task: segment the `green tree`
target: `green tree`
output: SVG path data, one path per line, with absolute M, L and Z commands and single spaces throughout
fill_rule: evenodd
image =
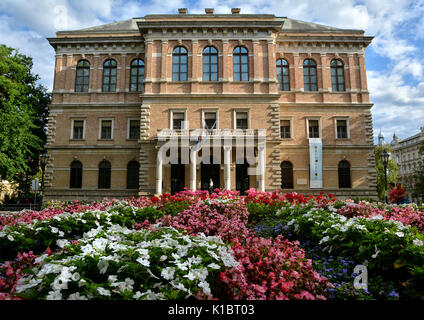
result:
M 46 139 L 46 134 L 45 130 L 48 116 L 48 106 L 52 98 L 46 88 L 38 83 L 39 77 L 31 72 L 33 65 L 32 58 L 19 53 L 17 50 L 0 44 L 0 175 L 2 179 L 10 180 L 19 184 L 19 189 L 23 192 L 28 192 L 31 179 L 39 170 L 39 156 L 43 149 Z
M 385 180 L 384 167 L 382 162 L 381 155 L 384 151 L 391 153 L 393 152 L 389 144 L 385 144 L 381 146 L 380 145 L 376 146 L 374 150 L 375 160 L 375 168 L 377 176 L 377 188 L 378 196 L 380 200 L 384 200 Z M 394 159 L 390 159 L 387 165 L 387 185 L 391 182 L 396 182 L 398 174 L 398 167 Z

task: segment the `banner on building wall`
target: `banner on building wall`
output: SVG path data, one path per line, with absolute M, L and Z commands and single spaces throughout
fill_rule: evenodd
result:
M 322 143 L 321 138 L 309 138 L 310 156 L 310 188 L 322 188 L 323 183 L 322 182 Z

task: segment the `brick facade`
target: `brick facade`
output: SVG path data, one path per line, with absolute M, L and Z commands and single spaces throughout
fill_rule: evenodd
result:
M 363 31 L 337 29 L 270 15 L 250 15 L 238 14 L 220 15 L 210 14 L 200 15 L 180 14 L 176 15 L 153 15 L 83 30 L 58 32 L 56 37 L 48 39 L 56 51 L 56 61 L 53 97 L 50 107 L 49 130 L 47 146 L 50 158 L 46 171 L 46 199 L 94 199 L 156 193 L 158 134 L 162 129 L 170 128 L 172 110 L 184 112 L 189 124 L 189 130 L 202 128 L 203 112 L 210 110 L 218 113 L 217 129 L 235 129 L 235 111 L 248 112 L 249 129 L 266 129 L 265 189 L 269 191 L 281 188 L 281 161 L 290 161 L 293 166 L 293 191 L 306 193 L 332 192 L 339 196 L 376 197 L 376 185 L 373 154 L 371 107 L 367 86 L 364 52 L 372 38 L 364 36 Z M 309 189 L 309 166 L 308 119 L 318 119 L 323 148 L 322 170 L 323 174 L 323 189 Z M 210 45 L 218 50 L 218 81 L 203 82 L 203 49 Z M 248 50 L 248 81 L 234 81 L 233 66 L 233 49 L 241 45 Z M 172 81 L 173 49 L 182 45 L 187 51 L 187 81 Z M 137 58 L 144 60 L 144 84 L 142 92 L 130 92 L 131 62 Z M 115 92 L 102 92 L 103 64 L 109 58 L 117 62 Z M 304 59 L 312 59 L 316 64 L 318 91 L 304 91 L 304 76 L 303 63 Z M 88 92 L 75 92 L 77 62 L 83 59 L 90 63 Z M 343 62 L 345 91 L 333 92 L 330 63 L 334 58 Z M 289 66 L 290 91 L 278 91 L 276 59 L 285 58 Z M 98 190 L 98 166 L 103 159 L 111 163 L 111 188 Z M 351 189 L 338 189 L 338 164 L 342 159 L 350 163 Z M 138 190 L 126 188 L 127 164 L 135 159 L 140 165 Z M 82 188 L 70 188 L 70 165 L 75 160 L 82 162 Z M 102 118 L 113 119 L 113 139 L 99 139 L 100 122 Z M 162 192 L 171 192 L 171 165 L 165 164 L 163 168 Z M 348 120 L 348 138 L 336 139 L 336 119 Z M 140 139 L 129 139 L 129 119 L 140 119 Z M 76 140 L 71 136 L 74 120 L 84 120 L 84 138 Z M 237 189 L 235 150 L 231 150 L 232 160 L 229 173 L 231 189 Z M 280 138 L 280 120 L 290 120 L 291 138 Z M 190 187 L 190 165 L 186 164 L 184 174 L 186 187 Z M 201 187 L 201 166 L 197 164 L 196 189 Z M 224 187 L 226 172 L 221 164 L 220 187 Z M 249 187 L 258 187 L 258 177 L 250 176 Z

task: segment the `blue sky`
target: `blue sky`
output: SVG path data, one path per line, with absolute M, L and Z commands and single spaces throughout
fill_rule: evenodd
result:
M 34 58 L 34 71 L 41 77 L 40 81 L 50 90 L 53 84 L 54 62 L 54 51 L 45 38 L 55 36 L 55 31 L 78 29 L 155 13 L 177 13 L 178 8 L 187 7 L 190 13 L 204 13 L 204 8 L 215 8 L 215 13 L 230 13 L 231 8 L 240 7 L 242 13 L 272 13 L 276 15 L 342 28 L 365 29 L 365 34 L 376 37 L 366 51 L 367 75 L 371 101 L 374 105 L 372 109 L 375 139 L 381 130 L 389 143 L 395 130 L 399 138 L 405 138 L 418 132 L 420 127 L 424 125 L 424 0 L 365 0 L 361 1 L 347 0 L 333 0 L 318 2 L 314 0 L 260 0 L 228 1 L 209 0 L 195 1 L 173 0 L 168 1 L 158 0 L 143 1 L 129 0 L 56 0 L 0 0 L 0 42 L 15 48 Z

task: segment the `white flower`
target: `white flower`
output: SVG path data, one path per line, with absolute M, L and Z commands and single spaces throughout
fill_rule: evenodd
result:
M 329 236 L 326 236 L 320 240 L 319 244 L 324 243 L 322 242 L 327 242 L 329 240 Z
M 12 235 L 8 235 L 7 237 L 10 241 L 14 241 L 14 239 Z
M 340 229 L 341 232 L 346 232 L 348 229 L 348 227 L 344 226 L 343 225 Z
M 371 255 L 373 256 L 371 257 L 375 259 L 379 253 L 380 252 L 375 244 L 375 250 L 376 250 L 375 254 Z
M 78 284 L 79 286 L 80 287 L 85 286 L 86 282 L 84 279 L 81 279 Z
M 404 237 L 404 233 L 402 232 L 396 232 L 395 235 L 397 235 L 399 237 Z
M 79 281 L 80 279 L 80 277 L 79 272 L 78 274 L 77 272 L 73 274 L 71 278 L 73 281 Z
M 143 294 L 139 291 L 137 291 L 133 296 L 134 299 L 137 299 L 144 295 L 145 294 Z
M 109 296 L 111 295 L 110 291 L 101 287 L 100 287 L 96 290 L 98 291 L 100 295 Z
M 167 256 L 166 255 L 162 255 L 160 258 L 160 261 L 164 261 L 167 260 Z
M 7 236 L 5 235 L 7 234 L 3 231 L 0 231 L 0 238 Z
M 414 245 L 418 246 L 422 246 L 423 245 L 423 241 L 418 239 L 414 239 L 413 242 Z
M 201 281 L 198 286 L 203 289 L 203 291 L 204 293 L 209 295 L 210 293 L 211 295 L 211 289 L 210 291 L 209 283 L 205 281 Z
M 58 239 L 56 242 L 57 246 L 61 248 L 63 248 L 68 245 L 70 244 L 68 240 L 66 240 Z
M 215 269 L 219 269 L 222 268 L 218 265 L 214 263 L 212 263 L 207 266 L 210 268 Z
M 51 232 L 54 233 L 58 233 L 59 229 L 58 231 L 58 228 L 54 227 L 51 227 Z
M 140 263 L 142 265 L 148 267 L 150 266 L 150 262 L 147 258 L 146 260 L 145 257 L 140 257 L 135 260 Z
M 117 280 L 117 276 L 115 275 L 111 275 L 108 277 L 108 281 L 112 283 L 116 282 Z
M 63 231 L 59 231 L 59 237 L 63 237 L 64 236 L 64 232 Z
M 106 272 L 109 265 L 109 262 L 106 260 L 100 260 L 97 265 L 101 274 L 107 273 Z
M 81 297 L 79 292 L 75 293 L 74 293 L 70 295 L 69 296 L 67 300 L 88 300 L 87 297 L 83 296 L 82 295 Z
M 65 281 L 60 277 L 62 276 L 57 276 L 53 282 L 52 281 L 51 287 L 56 291 L 60 291 L 62 289 L 66 289 L 68 288 L 67 281 Z
M 58 291 L 50 291 L 47 297 L 45 298 L 48 300 L 62 300 L 62 296 L 60 292 Z
M 162 277 L 167 280 L 172 280 L 174 278 L 175 268 L 171 267 L 167 267 L 167 268 L 162 269 L 161 274 Z

